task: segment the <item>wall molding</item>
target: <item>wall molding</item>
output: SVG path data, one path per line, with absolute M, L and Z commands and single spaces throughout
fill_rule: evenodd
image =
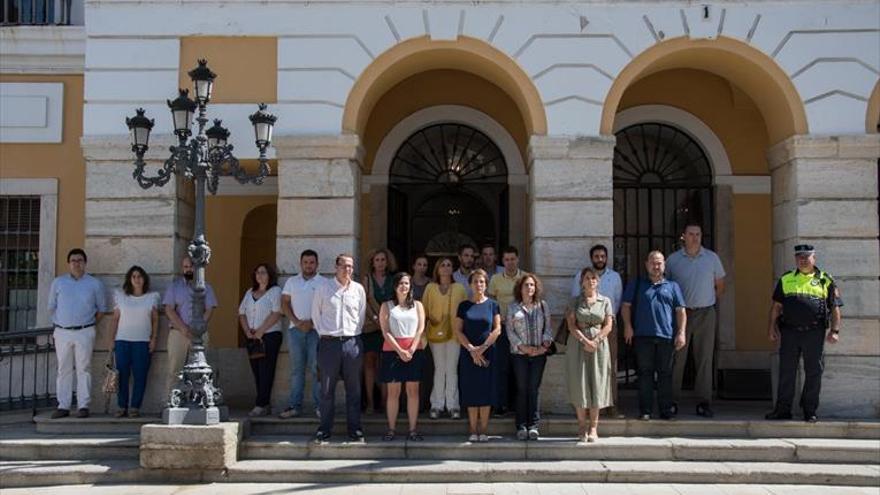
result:
M 0 45 L 2 45 L 2 56 L 0 56 L 0 74 L 84 74 L 86 35 L 84 26 L 10 26 L 0 29 Z

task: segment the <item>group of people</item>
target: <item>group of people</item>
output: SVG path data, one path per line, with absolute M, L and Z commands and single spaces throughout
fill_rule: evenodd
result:
M 577 271 L 561 325 L 554 326 L 539 276 L 521 270 L 516 247 L 503 248 L 499 266 L 493 246 L 460 246 L 457 258 L 443 256 L 435 260 L 432 270 L 427 255 L 415 255 L 410 272 L 398 271 L 393 254 L 384 248 L 370 252 L 361 282 L 354 279 L 355 259 L 350 253 L 336 256 L 333 277 L 320 276 L 318 254 L 311 249 L 301 252 L 299 272 L 280 287 L 272 263 L 261 263 L 252 271 L 251 284 L 239 306 L 239 326 L 246 342 L 257 393 L 251 416 L 271 415 L 270 401 L 278 356 L 284 339 L 289 348 L 291 384 L 287 408 L 278 415 L 285 419 L 302 415 L 306 376 L 312 377 L 312 397 L 320 424 L 313 441 L 324 444 L 332 434 L 337 382 L 344 382 L 348 437 L 363 442 L 362 395 L 368 411 L 384 406 L 389 426 L 383 440 L 396 439 L 401 396 L 405 389 L 409 440 L 423 440 L 418 428 L 420 389 L 429 349 L 434 364 L 429 418 L 468 416 L 469 442 L 487 442 L 490 413 L 503 415 L 510 403 L 515 410 L 515 435 L 520 440 L 539 439 L 539 391 L 548 355 L 564 344 L 568 398 L 577 414 L 580 441 L 596 442 L 600 409 L 614 405 L 616 372 L 613 368 L 619 313 L 626 344 L 633 346 L 637 358 L 639 417 L 646 420 L 653 418 L 655 389 L 659 418 L 675 417 L 689 347 L 693 347 L 698 416 L 712 417 L 712 382 L 717 300 L 724 289 L 725 272 L 717 255 L 702 245 L 700 225 L 690 224 L 683 230 L 683 247 L 666 258 L 661 251 L 650 251 L 645 261 L 645 277 L 634 277 L 624 288 L 620 275 L 608 266 L 608 250 L 600 244 L 590 248 L 590 265 Z M 838 342 L 841 296 L 830 275 L 816 267 L 814 247 L 802 244 L 794 248 L 798 267 L 778 280 L 770 313 L 769 339 L 779 343 L 781 361 L 778 397 L 768 419 L 790 419 L 797 363 L 802 355 L 807 373 L 801 403 L 805 421 L 815 421 L 821 380 L 823 344 Z M 169 318 L 167 391 L 175 384 L 191 343 L 193 263 L 184 257 L 181 276 L 167 288 L 163 297 L 150 290 L 150 277 L 142 267 L 132 266 L 114 295 L 112 313 L 113 349 L 120 378 L 117 417 L 139 415 L 158 331 L 159 310 Z M 86 252 L 75 248 L 68 253 L 68 273 L 55 279 L 50 290 L 49 308 L 55 323 L 58 407 L 52 418 L 70 415 L 74 367 L 77 375 L 77 417 L 89 416 L 90 362 L 97 322 L 107 311 L 102 283 L 86 273 Z M 218 304 L 212 288 L 207 284 L 205 321 Z M 289 322 L 285 338 L 281 316 Z

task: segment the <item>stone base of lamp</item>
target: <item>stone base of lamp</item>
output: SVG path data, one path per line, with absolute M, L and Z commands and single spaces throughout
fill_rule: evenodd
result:
M 234 422 L 200 426 L 194 425 L 172 425 L 148 424 L 141 427 L 140 440 L 140 466 L 149 469 L 224 469 L 237 462 L 237 452 L 241 434 L 240 423 Z
M 215 407 L 204 408 L 196 407 L 189 408 L 181 407 L 168 407 L 162 411 L 162 421 L 167 425 L 212 425 L 220 423 L 221 419 L 221 414 L 219 408 Z M 228 407 L 225 412 L 228 419 Z

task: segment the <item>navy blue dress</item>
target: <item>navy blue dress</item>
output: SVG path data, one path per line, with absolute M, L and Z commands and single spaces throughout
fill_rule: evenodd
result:
M 478 407 L 494 405 L 496 381 L 494 369 L 496 365 L 495 354 L 495 345 L 485 351 L 483 355 L 489 362 L 489 366 L 484 368 L 475 365 L 470 354 L 463 349 L 459 356 L 458 371 L 459 381 L 460 403 L 461 407 Z M 482 303 L 476 304 L 468 300 L 462 302 L 459 306 L 457 312 L 457 317 L 463 320 L 463 332 L 466 338 L 475 346 L 483 344 L 491 333 L 494 316 L 500 315 L 500 308 L 496 301 L 488 299 Z

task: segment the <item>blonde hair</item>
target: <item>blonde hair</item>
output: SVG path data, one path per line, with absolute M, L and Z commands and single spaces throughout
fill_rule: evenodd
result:
M 374 268 L 373 262 L 375 257 L 380 253 L 385 255 L 387 262 L 386 273 L 392 274 L 397 272 L 397 264 L 396 259 L 392 253 L 386 248 L 378 248 L 369 252 L 367 257 L 368 263 L 368 273 L 372 275 Z

